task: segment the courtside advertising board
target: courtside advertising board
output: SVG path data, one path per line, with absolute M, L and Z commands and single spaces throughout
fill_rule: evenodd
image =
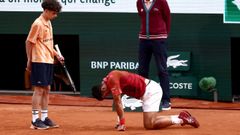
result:
M 59 0 L 59 1 L 63 7 L 63 12 L 106 12 L 127 13 L 137 13 L 136 6 L 136 0 Z M 167 0 L 171 11 L 171 13 L 179 13 L 200 14 L 222 14 L 224 10 L 224 1 L 222 0 Z M 35 12 L 42 11 L 41 5 L 42 1 L 43 0 L 0 0 L 0 11 L 14 11 Z

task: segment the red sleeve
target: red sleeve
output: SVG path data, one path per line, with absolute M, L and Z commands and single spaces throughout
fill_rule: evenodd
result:
M 171 18 L 170 9 L 166 0 L 162 0 L 163 12 L 163 16 L 166 23 L 167 32 L 169 35 L 170 30 Z
M 140 6 L 140 2 L 141 1 L 137 0 L 136 5 L 139 16 L 140 14 L 140 9 L 141 11 Z
M 122 94 L 122 90 L 121 90 L 119 78 L 113 77 L 111 74 L 108 78 L 106 85 L 107 83 L 107 89 L 110 90 L 113 95 L 118 95 Z

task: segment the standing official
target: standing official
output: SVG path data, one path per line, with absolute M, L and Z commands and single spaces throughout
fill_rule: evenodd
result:
M 160 84 L 163 90 L 162 106 L 162 110 L 170 110 L 171 108 L 170 96 L 169 85 L 169 75 L 167 69 L 167 50 L 166 41 L 168 37 L 170 30 L 170 10 L 168 4 L 166 0 L 137 0 L 137 8 L 141 21 L 141 26 L 139 34 L 139 74 L 144 77 L 149 78 L 149 67 L 152 55 L 154 56 L 156 65 L 157 67 L 158 74 L 157 74 L 160 80 Z

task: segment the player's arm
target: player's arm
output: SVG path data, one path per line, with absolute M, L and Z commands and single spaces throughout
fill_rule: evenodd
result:
M 116 130 L 123 131 L 125 130 L 125 121 L 124 112 L 121 100 L 121 96 L 119 95 L 113 95 L 113 98 L 115 107 L 119 120 L 119 121 L 116 127 L 118 129 Z
M 125 129 L 125 121 L 124 112 L 121 99 L 122 90 L 121 89 L 119 80 L 119 76 L 118 72 L 112 72 L 110 76 L 108 76 L 108 83 L 109 89 L 112 93 L 113 98 L 114 102 L 114 104 L 119 120 L 118 126 L 115 128 L 120 131 L 124 131 Z
M 114 104 L 116 109 L 117 114 L 120 120 L 123 119 L 124 119 L 124 113 L 123 109 L 120 95 L 113 95 Z

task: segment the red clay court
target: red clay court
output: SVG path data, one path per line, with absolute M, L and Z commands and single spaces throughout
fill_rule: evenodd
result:
M 49 117 L 55 120 L 55 122 L 59 124 L 61 128 L 44 130 L 34 130 L 30 129 L 31 113 L 31 96 L 13 95 L 0 95 L 0 117 L 1 121 L 0 126 L 1 135 L 74 135 L 84 135 L 88 134 L 95 135 L 115 135 L 123 134 L 132 135 L 149 135 L 147 134 L 155 135 L 159 134 L 164 135 L 240 135 L 240 103 L 224 103 L 220 102 L 216 103 L 210 101 L 172 98 L 172 110 L 159 112 L 159 115 L 163 115 L 178 114 L 182 109 L 188 110 L 191 114 L 197 118 L 200 123 L 200 127 L 197 129 L 187 126 L 182 127 L 178 125 L 159 130 L 145 130 L 143 127 L 142 116 L 142 112 L 125 112 L 127 130 L 124 132 L 119 132 L 114 129 L 116 121 L 116 113 L 112 111 L 112 100 L 106 100 L 99 102 L 92 98 L 76 96 L 71 96 L 56 94 L 50 94 Z

